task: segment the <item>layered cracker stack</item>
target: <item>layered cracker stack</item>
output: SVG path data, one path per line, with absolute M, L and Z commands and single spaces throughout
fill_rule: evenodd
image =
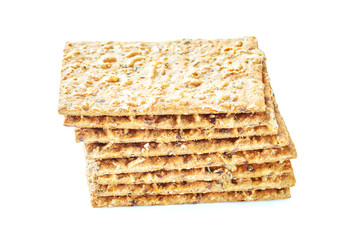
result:
M 257 41 L 253 36 L 238 39 L 218 40 L 184 40 L 156 43 L 132 42 L 83 42 L 67 43 L 65 48 L 60 89 L 59 113 L 65 115 L 65 126 L 75 126 L 76 142 L 84 142 L 87 162 L 87 174 L 93 207 L 177 204 L 285 199 L 290 197 L 289 188 L 296 184 L 290 160 L 296 157 L 296 151 L 275 101 L 266 67 L 264 53 L 258 49 Z

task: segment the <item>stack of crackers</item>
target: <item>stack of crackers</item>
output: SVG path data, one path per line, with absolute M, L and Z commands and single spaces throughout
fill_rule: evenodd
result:
M 138 42 L 81 42 L 67 43 L 64 52 L 58 112 L 65 116 L 65 126 L 75 127 L 76 141 L 84 143 L 87 163 L 87 174 L 93 207 L 182 204 L 214 202 L 227 202 L 283 199 L 291 197 L 289 188 L 296 184 L 290 159 L 296 158 L 296 150 L 278 108 L 267 71 L 264 53 L 258 49 L 257 41 L 253 36 L 237 39 L 216 40 L 188 39 L 158 43 Z

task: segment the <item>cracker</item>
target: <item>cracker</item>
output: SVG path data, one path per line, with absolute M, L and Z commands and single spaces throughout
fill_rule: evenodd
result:
M 286 199 L 291 197 L 289 188 L 284 188 L 280 189 L 270 189 L 249 191 L 229 192 L 213 193 L 209 193 L 201 194 L 203 193 L 191 194 L 167 195 L 132 196 L 121 196 L 103 197 L 91 196 L 91 203 L 93 207 L 108 207 L 131 206 L 141 206 L 162 205 L 185 204 L 210 203 L 221 202 L 231 202 L 254 201 L 272 200 L 281 199 Z
M 252 164 L 234 165 L 227 167 L 207 167 L 191 169 L 178 169 L 169 171 L 163 170 L 152 172 L 136 173 L 114 174 L 99 175 L 94 168 L 89 168 L 90 173 L 98 184 L 104 185 L 125 184 L 147 184 L 158 183 L 179 182 L 184 181 L 188 182 L 203 181 L 220 181 L 229 179 L 250 178 L 265 176 L 269 177 L 277 173 L 291 173 L 292 169 L 290 160 L 283 162 L 275 162 L 259 164 Z
M 84 128 L 78 129 L 75 130 L 75 136 L 76 142 L 90 143 L 95 142 L 106 143 L 110 142 L 115 143 L 122 143 L 155 142 L 172 142 L 211 139 L 235 138 L 251 136 L 256 136 L 273 135 L 277 133 L 277 131 L 272 131 L 265 126 L 257 126 L 257 127 L 218 129 L 189 129 L 181 130 L 183 129 L 169 130 L 159 130 L 119 129 Z
M 149 116 L 150 115 L 131 116 L 65 116 L 64 124 L 65 126 L 82 128 L 104 128 L 135 129 L 193 129 L 202 128 L 206 129 L 215 128 L 239 128 L 251 126 L 264 126 L 276 128 L 276 121 L 272 121 L 268 113 L 262 113 L 248 114 L 242 113 L 244 114 L 203 114 L 181 115 L 157 115 Z
M 265 115 L 270 119 L 266 122 L 259 122 L 254 126 L 249 126 L 241 128 L 216 128 L 208 129 L 201 126 L 200 129 L 161 130 L 137 129 L 120 129 L 86 128 L 76 129 L 76 142 L 115 142 L 119 143 L 134 142 L 164 142 L 183 141 L 207 139 L 211 139 L 232 138 L 248 136 L 259 136 L 276 134 L 278 130 L 278 125 L 275 118 L 274 105 L 272 100 L 273 94 L 270 84 L 270 82 L 265 63 L 264 62 L 263 73 L 263 77 L 265 85 L 265 98 L 267 110 Z M 212 121 L 217 121 L 218 125 L 228 125 L 221 122 L 221 121 L 232 122 L 233 118 L 229 121 L 225 118 L 219 119 L 217 115 L 211 115 L 216 117 Z M 128 117 L 128 119 L 141 118 L 147 117 L 148 120 L 153 119 L 149 116 L 137 116 L 133 117 Z M 81 115 L 79 119 L 84 119 Z M 207 120 L 204 122 L 209 122 L 212 120 Z M 125 117 L 116 117 L 118 118 L 127 118 Z M 194 119 L 195 122 L 200 119 Z M 96 119 L 100 117 L 92 117 Z M 91 118 L 90 117 L 86 117 L 85 119 Z M 129 120 L 130 124 L 133 121 Z M 159 116 L 152 116 L 156 118 Z M 253 116 L 257 114 L 252 114 Z
M 176 194 L 199 193 L 217 192 L 238 191 L 244 191 L 261 189 L 284 188 L 295 186 L 295 179 L 293 172 L 289 173 L 281 173 L 281 172 L 269 177 L 266 176 L 254 178 L 250 178 L 234 179 L 222 181 L 207 181 L 185 182 L 165 183 L 143 184 L 130 184 L 108 185 L 101 185 L 94 182 L 91 175 L 89 182 L 90 192 L 97 196 L 124 196 L 129 195 L 133 196 L 144 195 L 161 195 Z
M 64 125 L 82 128 L 109 128 L 132 129 L 194 129 L 199 128 L 203 129 L 218 128 L 238 128 L 262 126 L 266 126 L 269 130 L 269 132 L 277 132 L 278 126 L 275 117 L 274 109 L 272 99 L 273 92 L 270 86 L 270 81 L 266 67 L 265 61 L 262 73 L 265 86 L 264 91 L 265 96 L 266 112 L 251 114 L 244 113 L 238 114 L 205 114 L 183 115 L 159 115 L 147 116 L 149 115 L 139 116 L 65 116 Z
M 214 167 L 223 167 L 232 168 L 232 166 L 244 164 L 259 164 L 269 162 L 283 161 L 296 158 L 297 154 L 294 144 L 291 142 L 288 146 L 284 147 L 247 151 L 243 151 L 232 153 L 220 153 L 204 154 L 198 155 L 198 154 L 178 156 L 139 157 L 135 158 L 104 159 L 98 160 L 88 160 L 89 167 L 94 169 L 98 175 L 143 172 L 150 172 L 162 170 L 169 171 L 179 169 L 183 169 L 202 168 L 211 166 Z
M 289 144 L 289 136 L 284 122 L 276 105 L 275 109 L 276 117 L 279 127 L 277 135 L 261 136 L 239 138 L 225 139 L 202 140 L 182 142 L 160 143 L 110 143 L 106 144 L 96 143 L 85 143 L 85 148 L 87 159 L 125 158 L 135 156 L 148 157 L 153 156 L 172 155 L 198 154 L 220 152 L 220 153 L 227 152 L 231 152 L 260 149 L 281 147 Z
M 258 49 L 256 37 L 246 37 L 238 39 L 202 40 L 183 40 L 157 43 L 141 42 L 82 42 L 66 43 L 64 53 L 58 112 L 64 115 L 84 115 L 91 116 L 112 115 L 116 116 L 141 115 L 190 114 L 236 113 L 262 112 L 266 111 L 264 97 L 264 85 L 262 81 L 262 65 L 265 58 L 263 52 Z

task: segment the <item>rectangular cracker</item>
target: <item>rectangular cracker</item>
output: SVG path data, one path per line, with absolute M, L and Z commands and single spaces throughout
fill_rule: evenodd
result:
M 202 129 L 219 128 L 223 129 L 228 128 L 238 128 L 263 126 L 268 128 L 270 132 L 277 132 L 278 126 L 275 118 L 274 107 L 272 100 L 273 93 L 270 84 L 270 79 L 267 72 L 266 63 L 264 62 L 262 74 L 265 87 L 264 90 L 265 98 L 266 112 L 251 114 L 247 113 L 235 114 L 204 114 L 182 115 L 156 115 L 150 116 L 146 115 L 134 116 L 65 116 L 64 125 L 82 128 L 106 128 L 125 129 L 194 129 L 198 128 Z
M 82 115 L 93 116 L 110 115 L 117 116 L 140 115 L 191 114 L 234 113 L 265 112 L 264 85 L 262 81 L 262 65 L 265 58 L 263 52 L 259 50 L 256 37 L 245 37 L 238 39 L 204 40 L 200 39 L 193 40 L 187 39 L 182 40 L 156 43 L 144 42 L 81 42 L 67 43 L 65 47 L 61 75 L 60 92 L 58 112 L 64 115 Z
M 149 129 L 145 130 L 133 129 L 112 129 L 90 128 L 85 128 L 75 129 L 75 138 L 76 142 L 93 143 L 93 142 L 104 143 L 112 142 L 113 143 L 123 143 L 156 142 L 162 143 L 163 142 L 178 142 L 208 139 L 206 140 L 215 139 L 234 138 L 254 136 L 274 135 L 278 131 L 271 131 L 265 126 L 258 126 L 256 127 L 217 129 L 192 129 L 158 130 Z
M 166 156 L 148 157 L 126 158 L 113 159 L 87 160 L 89 168 L 93 168 L 97 175 L 133 173 L 150 172 L 162 170 L 168 171 L 180 169 L 184 169 L 203 168 L 211 166 L 214 167 L 222 167 L 231 168 L 236 165 L 249 164 L 259 164 L 269 162 L 283 161 L 296 158 L 297 154 L 294 144 L 291 141 L 290 145 L 284 147 L 247 151 L 242 151 L 231 153 L 220 153 L 204 154 L 198 155 L 198 154 L 178 156 Z
M 69 115 L 65 116 L 64 123 L 65 126 L 81 128 L 86 128 L 135 129 L 194 129 L 201 128 L 205 129 L 216 128 L 239 128 L 251 126 L 264 126 L 276 128 L 276 121 L 274 122 L 267 113 L 261 113 L 249 114 L 244 113 L 240 114 L 203 114 L 181 115 L 155 115 L 151 116 L 147 115 L 133 116 L 71 116 Z
M 231 202 L 254 201 L 272 200 L 281 199 L 286 199 L 291 197 L 289 188 L 283 188 L 281 189 L 271 189 L 248 191 L 232 192 L 210 193 L 185 194 L 173 195 L 159 195 L 137 196 L 123 196 L 103 197 L 91 196 L 91 203 L 94 208 L 99 207 L 109 207 L 132 206 L 140 206 L 163 205 L 186 204 L 211 203 L 220 202 Z
M 198 154 L 220 152 L 220 153 L 271 148 L 289 145 L 289 136 L 284 122 L 279 112 L 277 105 L 275 105 L 275 113 L 279 127 L 277 135 L 261 136 L 239 138 L 227 139 L 201 140 L 197 141 L 162 143 L 110 143 L 106 144 L 96 143 L 85 143 L 85 147 L 86 157 L 89 159 L 126 158 L 135 156 L 148 157 L 153 156 L 172 155 Z
M 263 72 L 263 76 L 265 87 L 265 101 L 267 110 L 266 114 L 271 120 L 266 125 L 254 126 L 249 126 L 242 128 L 231 128 L 233 129 L 221 128 L 205 129 L 202 127 L 198 129 L 163 130 L 135 129 L 119 129 L 85 128 L 77 129 L 75 130 L 77 142 L 114 142 L 118 143 L 137 142 L 165 142 L 184 141 L 208 139 L 235 138 L 241 137 L 271 135 L 276 134 L 278 130 L 278 125 L 276 120 L 273 100 L 272 102 L 273 94 L 271 89 L 270 82 L 265 63 L 264 62 Z
M 254 178 L 247 178 L 216 181 L 207 181 L 185 182 L 165 183 L 143 184 L 129 184 L 107 185 L 102 185 L 95 183 L 91 175 L 89 178 L 89 187 L 91 193 L 97 196 L 124 196 L 129 195 L 133 196 L 144 195 L 161 195 L 176 194 L 199 193 L 217 192 L 238 191 L 245 191 L 261 189 L 284 188 L 295 186 L 295 179 L 293 172 L 289 173 L 283 173 L 281 172 L 269 177 L 266 176 Z
M 184 141 L 208 139 L 236 138 L 240 137 L 272 135 L 276 134 L 278 130 L 278 125 L 276 121 L 273 99 L 273 93 L 271 89 L 269 77 L 267 73 L 266 65 L 264 63 L 263 75 L 265 86 L 265 97 L 267 110 L 266 114 L 271 120 L 269 123 L 270 127 L 264 126 L 248 126 L 243 128 L 221 129 L 217 128 L 209 129 L 181 129 L 173 130 L 133 129 L 113 129 L 91 128 L 83 128 L 75 130 L 76 140 L 78 142 L 86 142 L 84 143 L 97 142 L 103 143 L 110 142 L 120 143 L 137 142 L 169 142 Z
M 102 185 L 127 184 L 145 184 L 160 183 L 179 182 L 184 181 L 188 182 L 203 181 L 220 181 L 224 179 L 256 178 L 258 177 L 265 176 L 269 177 L 278 173 L 292 173 L 292 168 L 290 160 L 287 160 L 283 162 L 274 162 L 258 164 L 253 164 L 233 165 L 230 167 L 216 167 L 210 166 L 202 168 L 186 169 L 178 169 L 169 171 L 161 170 L 153 172 L 135 173 L 113 174 L 99 175 L 94 168 L 88 168 L 89 174 L 92 175 L 95 182 Z

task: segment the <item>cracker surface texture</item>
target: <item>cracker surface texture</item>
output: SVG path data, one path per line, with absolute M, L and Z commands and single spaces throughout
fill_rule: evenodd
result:
M 269 131 L 276 132 L 278 127 L 275 116 L 272 99 L 273 93 L 270 84 L 270 79 L 267 70 L 266 64 L 264 61 L 262 73 L 265 86 L 264 90 L 266 110 L 265 112 L 250 114 L 252 113 L 243 113 L 231 114 L 227 113 L 221 114 L 202 114 L 180 115 L 149 115 L 127 116 L 73 116 L 69 115 L 65 117 L 64 125 L 81 128 L 100 128 L 111 129 L 115 128 L 122 129 L 194 129 L 199 128 L 203 129 L 216 128 L 237 128 L 263 126 L 268 127 Z
M 156 43 L 142 42 L 81 42 L 67 43 L 64 52 L 58 113 L 65 115 L 84 115 L 91 116 L 112 115 L 116 116 L 131 115 L 197 114 L 220 113 L 265 112 L 264 87 L 262 79 L 262 70 L 264 58 L 263 52 L 258 49 L 257 41 L 253 36 L 237 39 L 203 40 L 182 40 Z
M 212 139 L 233 138 L 251 136 L 256 136 L 273 135 L 277 133 L 278 129 L 278 125 L 276 121 L 273 98 L 274 98 L 265 64 L 262 71 L 265 87 L 265 96 L 266 112 L 259 115 L 266 115 L 268 120 L 260 119 L 253 125 L 249 125 L 242 128 L 225 128 L 199 129 L 191 129 L 169 130 L 166 129 L 158 130 L 147 129 L 144 125 L 141 127 L 146 129 L 119 129 L 83 128 L 75 130 L 77 142 L 98 142 L 102 143 L 111 142 L 121 143 L 138 142 L 165 142 L 186 141 L 193 140 Z M 211 115 L 215 117 L 201 123 L 212 122 L 218 121 L 223 124 L 218 125 L 227 125 L 223 123 L 233 120 L 233 118 L 228 119 L 224 118 L 217 119 L 216 115 Z M 236 122 L 248 122 L 248 116 L 244 116 L 241 120 L 237 119 Z M 148 120 L 153 118 L 149 116 L 140 116 L 148 118 Z M 99 118 L 97 117 L 87 117 L 90 118 Z M 257 114 L 251 114 L 251 117 Z M 204 119 L 195 119 L 195 121 Z

